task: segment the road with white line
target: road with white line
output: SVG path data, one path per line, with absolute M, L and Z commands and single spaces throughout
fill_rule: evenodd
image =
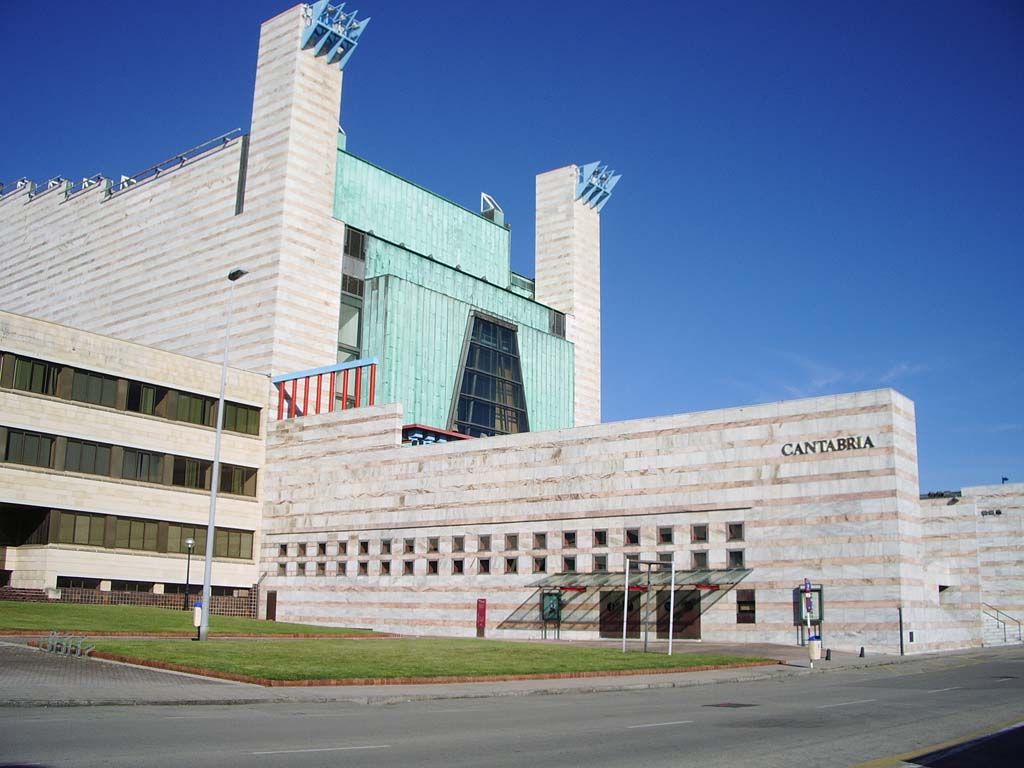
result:
M 945 761 L 933 763 L 938 768 L 955 765 L 949 752 L 954 742 L 1024 721 L 1024 648 L 936 658 L 902 664 L 747 682 L 668 689 L 424 701 L 385 705 L 334 703 L 0 708 L 0 765 L 90 766 L 298 766 L 420 766 L 424 768 L 460 766 L 632 766 L 782 767 L 914 764 L 913 755 L 944 747 Z M 1001 760 L 994 741 L 984 762 L 993 768 L 1018 764 Z

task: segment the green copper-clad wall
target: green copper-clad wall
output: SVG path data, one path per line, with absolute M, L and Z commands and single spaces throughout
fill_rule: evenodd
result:
M 360 230 L 369 231 L 386 240 L 398 244 L 501 286 L 508 286 L 510 278 L 510 233 L 508 229 L 344 151 L 339 151 L 336 172 L 335 217 Z
M 520 353 L 531 431 L 570 427 L 573 422 L 573 344 L 548 332 L 551 310 L 516 294 L 371 237 L 367 255 L 367 280 L 364 294 L 363 355 L 381 360 L 380 402 L 403 402 L 406 422 L 448 428 L 456 380 L 471 312 L 475 310 L 512 322 L 518 327 Z
M 361 354 L 380 359 L 377 402 L 402 402 L 406 422 L 448 428 L 469 320 L 474 310 L 516 325 L 531 432 L 568 427 L 573 425 L 573 344 L 552 333 L 552 310 L 532 300 L 532 282 L 511 274 L 509 230 L 339 149 L 334 214 L 347 225 L 368 233 L 366 252 Z

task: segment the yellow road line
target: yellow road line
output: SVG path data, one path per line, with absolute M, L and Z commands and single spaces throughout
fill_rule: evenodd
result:
M 950 748 L 990 735 L 1009 728 L 1024 725 L 1024 721 L 1016 720 L 1011 720 L 999 725 L 962 737 L 938 744 L 897 755 L 877 759 L 851 766 L 851 768 L 893 768 L 907 762 L 912 762 L 914 758 L 919 757 Z

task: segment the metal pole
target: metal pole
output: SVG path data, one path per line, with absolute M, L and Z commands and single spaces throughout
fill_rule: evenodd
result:
M 629 577 L 630 563 L 628 556 L 625 556 L 625 581 L 624 592 L 623 615 L 622 646 L 622 652 L 626 653 L 627 620 L 628 608 Z
M 904 635 L 903 616 L 903 612 L 902 605 L 898 607 L 899 624 L 900 646 L 900 655 L 903 656 L 904 654 Z
M 644 653 L 648 652 L 649 626 L 650 603 L 651 589 L 651 565 L 646 563 L 647 577 L 647 591 L 645 595 L 644 639 Z
M 183 610 L 188 610 L 188 598 L 190 579 L 190 563 L 192 548 L 188 547 L 187 557 L 186 580 L 183 601 Z
M 201 618 L 199 630 L 199 640 L 208 639 L 209 619 L 211 604 L 212 561 L 214 550 L 216 505 L 220 476 L 220 452 L 225 404 L 225 396 L 229 349 L 230 331 L 233 307 L 233 294 L 235 282 L 241 277 L 246 274 L 246 270 L 236 269 L 227 275 L 231 285 L 229 289 L 227 318 L 225 327 L 224 348 L 216 424 L 213 462 L 211 474 L 211 491 L 205 555 Z
M 673 648 L 674 622 L 674 603 L 675 581 L 674 552 L 671 566 L 672 570 L 670 582 L 670 609 L 669 628 L 668 655 L 671 656 Z

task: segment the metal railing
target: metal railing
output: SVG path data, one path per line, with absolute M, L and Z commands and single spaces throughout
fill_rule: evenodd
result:
M 113 183 L 107 190 L 108 196 L 125 190 L 149 178 L 157 176 L 164 172 L 176 169 L 184 165 L 186 161 L 212 150 L 225 146 L 234 139 L 241 135 L 241 129 L 237 128 L 186 150 L 131 176 L 122 176 L 121 181 Z
M 271 380 L 277 391 L 278 397 L 277 420 L 361 407 L 375 405 L 376 375 L 378 362 L 375 357 L 275 377 Z
M 1008 642 L 1012 629 L 1008 629 L 1009 625 L 1015 624 L 1017 632 L 1017 641 L 1024 641 L 1024 632 L 1022 632 L 1022 622 L 997 608 L 987 603 L 982 603 L 984 613 L 994 619 L 1002 628 L 1004 642 Z

